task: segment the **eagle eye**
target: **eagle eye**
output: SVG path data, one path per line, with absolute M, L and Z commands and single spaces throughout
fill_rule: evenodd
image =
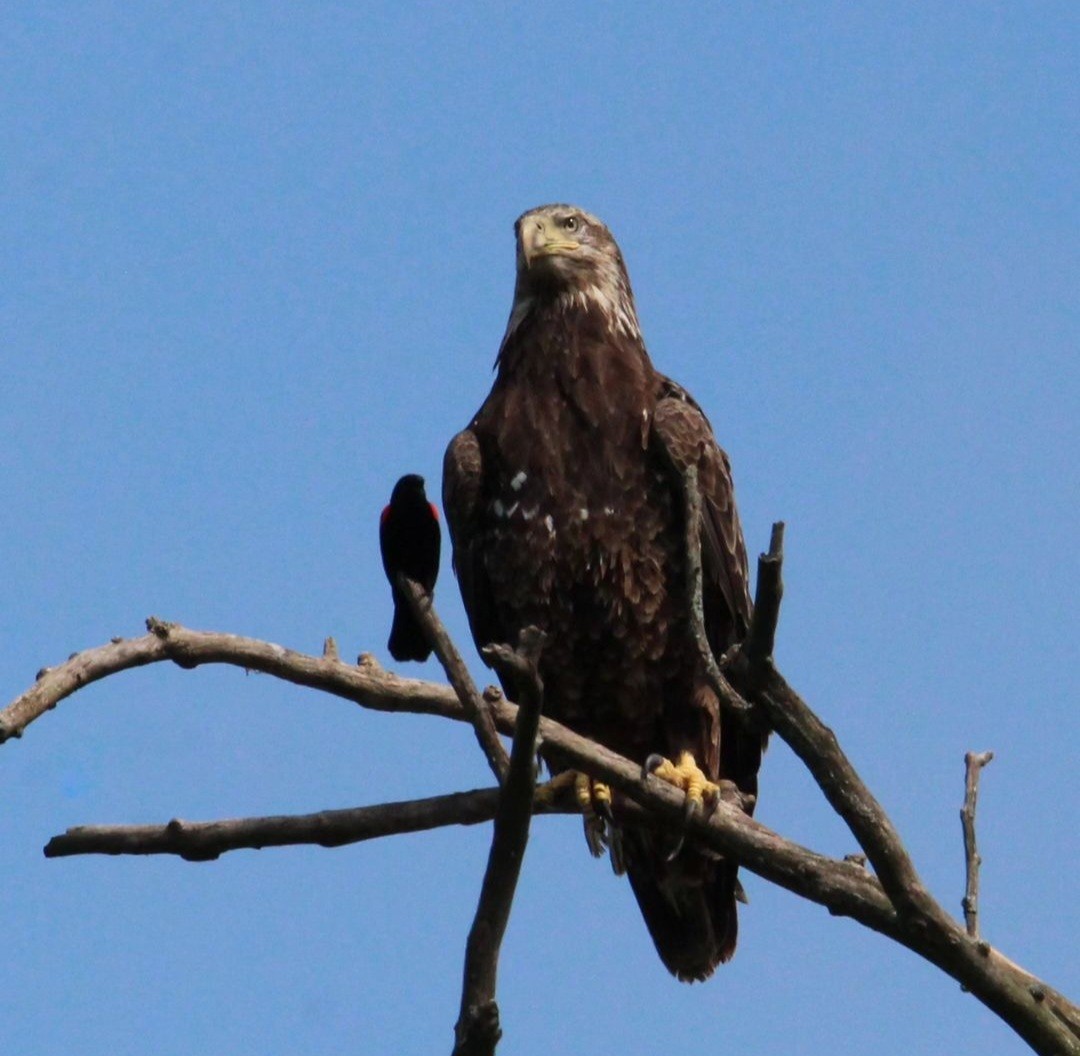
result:
M 563 219 L 562 224 L 565 230 L 572 232 L 576 230 L 578 226 L 578 219 L 574 216 L 568 216 Z

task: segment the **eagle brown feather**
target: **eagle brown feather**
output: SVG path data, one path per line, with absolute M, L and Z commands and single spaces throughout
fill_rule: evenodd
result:
M 454 549 L 454 564 L 476 644 L 515 641 L 520 628 L 535 623 L 549 634 L 541 665 L 547 714 L 633 760 L 690 750 L 711 780 L 730 779 L 743 791 L 755 793 L 762 742 L 724 715 L 706 679 L 690 628 L 680 485 L 666 457 L 679 469 L 696 464 L 704 502 L 702 539 L 705 621 L 710 644 L 718 654 L 746 634 L 751 612 L 746 557 L 727 458 L 717 445 L 705 414 L 682 388 L 655 370 L 644 347 L 622 254 L 605 225 L 572 205 L 533 209 L 517 221 L 518 265 L 514 304 L 499 354 L 494 386 L 471 424 L 450 443 L 444 463 L 444 505 Z M 622 858 L 651 935 L 666 966 L 681 980 L 704 979 L 735 950 L 736 867 L 689 847 L 667 862 L 673 834 L 629 825 L 621 827 Z M 547 759 L 555 772 L 563 768 L 559 759 Z

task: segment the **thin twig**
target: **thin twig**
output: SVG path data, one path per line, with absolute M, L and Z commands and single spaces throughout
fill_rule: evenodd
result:
M 422 628 L 473 726 L 476 738 L 500 786 L 505 783 L 509 766 L 509 756 L 496 731 L 489 704 L 478 691 L 461 656 L 437 614 L 431 598 L 419 584 L 398 573 L 397 584 L 415 618 Z
M 502 788 L 494 825 L 492 842 L 475 917 L 467 940 L 460 1011 L 455 1030 L 454 1056 L 491 1056 L 501 1035 L 496 994 L 498 959 L 527 843 L 532 814 L 536 772 L 536 741 L 543 701 L 543 686 L 537 666 L 546 636 L 535 627 L 524 628 L 516 651 L 501 645 L 488 646 L 484 655 L 521 688 L 521 692 L 507 778 Z
M 969 936 L 977 939 L 979 935 L 978 918 L 979 874 L 981 859 L 977 849 L 976 836 L 976 812 L 979 782 L 982 769 L 993 759 L 994 753 L 990 751 L 978 753 L 968 751 L 965 755 L 965 797 L 960 813 L 962 827 L 965 859 L 965 893 L 962 903 L 966 929 Z
M 688 465 L 682 475 L 682 485 L 684 501 L 684 516 L 686 539 L 687 589 L 690 601 L 691 627 L 708 682 L 723 706 L 735 714 L 747 717 L 753 715 L 753 708 L 733 687 L 718 665 L 707 637 L 704 616 L 702 558 L 701 547 L 702 503 L 696 466 Z

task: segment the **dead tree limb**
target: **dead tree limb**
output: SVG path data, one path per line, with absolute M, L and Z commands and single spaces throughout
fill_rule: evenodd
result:
M 967 933 L 976 940 L 979 934 L 978 916 L 979 873 L 981 861 L 977 848 L 975 823 L 979 781 L 982 769 L 993 759 L 993 751 L 978 753 L 968 751 L 965 756 L 965 793 L 964 802 L 960 812 L 965 856 L 965 894 L 962 900 L 962 905 Z
M 526 847 L 533 810 L 536 769 L 536 742 L 543 702 L 543 686 L 537 665 L 546 638 L 535 626 L 523 629 L 516 651 L 504 645 L 489 645 L 483 653 L 507 680 L 520 687 L 520 700 L 507 777 L 502 787 L 495 818 L 490 852 L 474 920 L 467 939 L 461 1005 L 455 1032 L 454 1056 L 492 1056 L 501 1034 L 496 993 L 498 960 Z
M 784 522 L 776 522 L 772 525 L 769 550 L 759 555 L 754 606 L 746 647 L 748 664 L 753 668 L 772 661 L 783 591 L 782 570 L 783 558 Z
M 496 787 L 419 799 L 348 809 L 328 810 L 302 815 L 285 815 L 196 822 L 174 819 L 163 825 L 118 825 L 78 826 L 52 838 L 43 849 L 48 858 L 90 854 L 129 855 L 172 854 L 189 861 L 210 861 L 229 851 L 310 844 L 329 848 L 383 837 L 453 825 L 475 825 L 493 820 L 500 795 Z
M 509 767 L 509 757 L 497 733 L 488 703 L 478 691 L 461 656 L 437 614 L 430 597 L 419 584 L 399 573 L 397 584 L 417 621 L 423 629 L 431 645 L 473 726 L 477 740 L 487 759 L 490 767 L 500 785 L 505 782 Z
M 733 657 L 734 684 L 746 687 L 746 692 L 763 711 L 769 726 L 788 744 L 807 767 L 835 811 L 843 818 L 869 859 L 893 905 L 903 914 L 939 916 L 938 908 L 919 877 L 893 825 L 841 749 L 833 731 L 825 726 L 779 673 L 772 660 L 772 648 L 782 591 L 783 525 L 774 525 L 769 552 L 760 556 L 755 616 L 746 647 L 736 650 Z
M 722 801 L 711 818 L 691 819 L 691 835 L 730 856 L 760 876 L 889 936 L 943 969 L 1015 1029 L 1036 1052 L 1080 1054 L 1080 1007 L 985 943 L 974 940 L 931 899 L 934 911 L 911 914 L 897 906 L 888 887 L 854 863 L 835 861 L 783 839 Z M 31 723 L 83 685 L 121 671 L 171 659 L 184 669 L 215 662 L 263 672 L 382 711 L 409 712 L 468 721 L 460 701 L 449 686 L 401 678 L 365 657 L 357 667 L 330 657 L 310 656 L 270 643 L 234 635 L 195 631 L 152 618 L 150 635 L 93 648 L 41 673 L 35 683 L 0 713 L 0 740 L 20 735 Z M 763 708 L 774 728 L 808 765 L 831 803 L 838 804 L 883 881 L 892 861 L 907 859 L 893 825 L 877 826 L 880 809 L 840 751 L 834 737 L 769 664 L 763 689 L 754 695 L 753 706 Z M 683 795 L 661 781 L 640 781 L 640 767 L 548 720 L 540 720 L 540 736 L 572 766 L 608 783 L 657 816 L 682 825 Z M 504 700 L 491 704 L 496 727 L 505 733 L 513 732 L 518 708 Z M 732 683 L 745 676 L 745 657 L 735 655 L 727 666 Z M 894 870 L 889 881 L 893 891 L 905 881 Z

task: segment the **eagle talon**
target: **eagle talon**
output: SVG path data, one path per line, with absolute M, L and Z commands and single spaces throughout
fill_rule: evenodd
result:
M 677 764 L 658 754 L 649 755 L 642 766 L 643 775 L 651 774 L 685 791 L 682 828 L 675 847 L 667 856 L 667 861 L 672 861 L 681 851 L 685 841 L 685 832 L 696 813 L 709 818 L 715 810 L 720 798 L 720 786 L 708 778 L 696 763 L 691 753 L 684 751 L 679 756 Z
M 592 783 L 592 806 L 597 816 L 608 825 L 612 825 L 614 821 L 612 809 L 612 800 L 610 786 L 598 781 Z
M 683 815 L 682 824 L 674 846 L 665 857 L 665 861 L 670 863 L 676 859 L 683 849 L 685 842 L 686 832 L 694 815 L 700 813 L 702 809 L 700 802 L 688 794 L 683 807 Z
M 684 826 L 688 826 L 694 815 L 702 812 L 702 802 L 694 798 L 688 793 L 684 804 L 683 813 L 683 822 Z
M 595 782 L 586 774 L 573 771 L 573 782 L 576 799 L 581 810 L 586 841 L 593 857 L 602 857 L 608 842 L 608 827 L 611 820 L 611 790 L 601 782 Z
M 642 780 L 653 774 L 665 764 L 670 765 L 670 762 L 663 756 L 654 752 L 646 758 L 642 765 L 641 776 Z

